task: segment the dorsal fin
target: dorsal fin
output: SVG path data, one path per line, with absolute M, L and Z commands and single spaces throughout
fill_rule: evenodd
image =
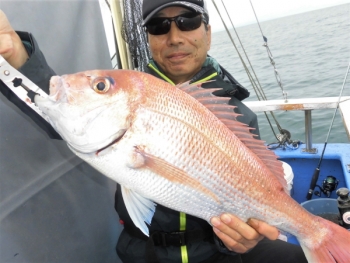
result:
M 221 90 L 217 88 L 201 88 L 201 84 L 194 84 L 192 85 L 187 82 L 176 86 L 180 89 L 196 99 L 207 108 L 222 122 L 254 153 L 259 157 L 276 177 L 287 192 L 287 184 L 284 175 L 283 167 L 281 162 L 277 160 L 277 156 L 264 145 L 264 142 L 253 137 L 256 136 L 249 131 L 253 129 L 245 124 L 237 121 L 237 116 L 241 115 L 234 112 L 235 106 L 229 105 L 227 104 L 231 97 L 218 97 L 212 94 L 214 91 Z

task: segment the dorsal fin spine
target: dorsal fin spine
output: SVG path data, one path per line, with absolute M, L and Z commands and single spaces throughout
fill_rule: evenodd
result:
M 196 84 L 192 85 L 187 82 L 177 86 L 178 88 L 187 93 L 196 99 L 215 115 L 220 121 L 226 125 L 228 129 L 244 143 L 247 148 L 248 148 L 260 158 L 270 170 L 272 174 L 274 174 L 286 191 L 287 187 L 287 184 L 284 178 L 282 163 L 277 160 L 277 156 L 272 152 L 268 150 L 263 141 L 256 139 L 250 131 L 252 128 L 236 120 L 236 116 L 241 116 L 232 110 L 236 107 L 227 104 L 230 99 L 229 97 L 218 97 L 212 94 L 214 91 L 221 90 L 217 88 L 201 88 L 201 84 Z M 216 111 L 214 100 L 219 105 Z

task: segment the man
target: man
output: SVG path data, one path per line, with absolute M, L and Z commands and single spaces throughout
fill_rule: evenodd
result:
M 289 245 L 280 241 L 270 242 L 266 239 L 260 242 L 265 237 L 272 240 L 277 239 L 279 233 L 277 229 L 257 220 L 249 220 L 247 224 L 232 215 L 226 214 L 210 219 L 214 228 L 205 221 L 158 205 L 150 227 L 150 238 L 145 237 L 134 225 L 127 212 L 118 186 L 115 206 L 124 228 L 117 245 L 117 251 L 120 258 L 126 263 L 159 262 L 283 262 L 306 262 L 300 247 Z M 206 80 L 212 80 L 202 86 L 206 88 L 218 87 L 223 89 L 214 94 L 218 96 L 231 96 L 230 104 L 237 106 L 237 112 L 243 114 L 240 120 L 254 128 L 258 135 L 258 129 L 256 117 L 240 100 L 247 98 L 247 91 L 242 87 L 213 59 L 207 56 L 211 41 L 211 28 L 209 24 L 209 17 L 202 0 L 182 1 L 155 0 L 143 0 L 143 24 L 147 31 L 149 44 L 153 59 L 150 62 L 147 72 L 173 84 L 177 84 L 187 81 L 195 82 Z M 42 75 L 37 82 L 47 92 L 48 77 L 53 74 L 41 54 L 34 39 L 25 34 L 20 38 L 11 28 L 9 24 L 6 28 L 8 36 L 13 43 L 13 47 L 2 52 L 8 62 L 26 74 L 26 70 L 34 55 L 38 56 L 43 66 L 41 71 Z M 29 52 L 31 60 L 27 61 Z

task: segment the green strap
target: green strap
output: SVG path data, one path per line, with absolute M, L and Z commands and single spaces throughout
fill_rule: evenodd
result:
M 181 247 L 181 251 L 182 263 L 188 263 L 188 259 L 187 246 L 181 246 L 180 249 Z
M 182 212 L 180 212 L 180 231 L 185 231 L 186 229 L 186 214 Z M 181 249 L 181 253 L 182 263 L 188 263 L 188 259 L 187 246 L 181 246 L 180 249 Z
M 218 73 L 216 72 L 202 79 L 192 83 L 190 84 L 195 84 L 207 81 L 208 80 L 209 80 L 218 75 Z
M 182 212 L 180 212 L 180 231 L 185 231 L 186 229 L 186 214 Z
M 165 75 L 158 70 L 152 63 L 149 63 L 148 66 L 154 70 L 156 72 L 165 80 L 171 84 L 174 85 L 176 84 Z

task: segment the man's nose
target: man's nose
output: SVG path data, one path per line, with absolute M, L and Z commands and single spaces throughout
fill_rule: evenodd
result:
M 182 42 L 183 40 L 182 36 L 183 34 L 181 30 L 179 29 L 174 21 L 171 21 L 171 25 L 170 29 L 168 33 L 168 37 L 171 44 L 177 44 Z

